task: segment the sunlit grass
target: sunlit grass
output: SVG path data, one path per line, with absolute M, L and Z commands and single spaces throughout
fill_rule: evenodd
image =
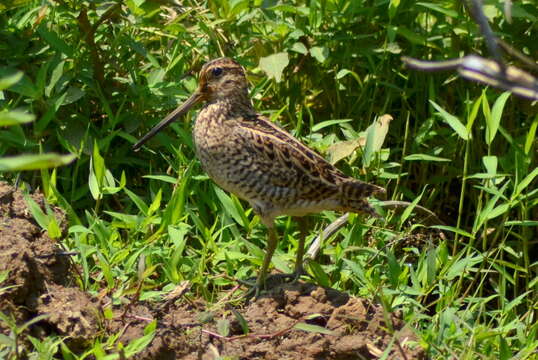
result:
M 407 4 L 343 0 L 299 2 L 295 7 L 270 2 L 226 1 L 192 2 L 165 6 L 150 2 L 130 2 L 107 19 L 87 2 L 47 4 L 33 3 L 0 12 L 0 47 L 5 58 L 0 61 L 0 79 L 10 66 L 25 72 L 23 81 L 0 94 L 0 107 L 11 110 L 23 107 L 37 116 L 33 127 L 14 126 L 0 130 L 0 156 L 54 151 L 78 156 L 72 165 L 40 172 L 2 173 L 4 179 L 19 180 L 42 190 L 51 204 L 59 205 L 68 213 L 70 229 L 62 244 L 79 254 L 72 259 L 80 266 L 79 287 L 94 294 L 106 292 L 116 304 L 132 302 L 132 296 L 158 301 L 182 281 L 189 280 L 192 294 L 214 305 L 240 280 L 255 276 L 263 259 L 267 231 L 246 203 L 214 186 L 195 159 L 190 132 L 194 111 L 135 153 L 130 149 L 135 140 L 196 88 L 196 72 L 207 59 L 225 55 L 235 57 L 247 68 L 255 107 L 329 159 L 335 148 L 352 147 L 336 165 L 348 174 L 388 187 L 388 198 L 416 203 L 436 213 L 444 222 L 442 234 L 422 226 L 410 210 L 385 213 L 386 222 L 356 216 L 332 238 L 325 241 L 320 255 L 308 269 L 312 281 L 379 302 L 387 312 L 401 311 L 432 359 L 529 358 L 538 348 L 536 316 L 538 293 L 536 246 L 538 191 L 537 187 L 536 104 L 456 79 L 453 74 L 430 75 L 403 69 L 399 56 L 450 58 L 481 49 L 480 37 L 459 2 Z M 532 1 L 514 3 L 518 15 L 510 25 L 501 11 L 501 2 L 489 4 L 490 20 L 514 47 L 532 49 L 537 30 L 531 26 L 538 14 Z M 281 239 L 272 264 L 279 271 L 291 271 L 301 229 L 295 220 L 283 217 L 276 220 Z M 384 113 L 393 116 L 383 147 L 372 152 L 349 142 L 368 137 L 368 127 Z M 338 215 L 328 211 L 309 217 L 307 244 Z M 279 82 L 260 63 L 260 59 L 285 52 L 288 65 L 281 69 Z M 96 28 L 94 45 L 88 42 L 73 14 L 84 10 Z M 102 338 L 87 354 L 99 354 L 103 348 L 114 349 L 114 338 Z M 59 346 L 55 337 L 34 345 L 36 354 Z M 95 49 L 103 68 L 95 65 Z M 52 231 L 50 220 L 42 228 Z M 47 214 L 37 214 L 45 223 Z

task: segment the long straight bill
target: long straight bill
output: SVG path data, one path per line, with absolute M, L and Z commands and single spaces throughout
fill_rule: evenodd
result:
M 138 151 L 141 146 L 147 141 L 157 134 L 161 130 L 177 119 L 184 114 L 189 111 L 190 108 L 196 104 L 201 101 L 202 97 L 201 93 L 197 91 L 193 94 L 180 106 L 168 115 L 159 123 L 145 135 L 136 143 L 134 144 L 132 148 L 134 151 Z

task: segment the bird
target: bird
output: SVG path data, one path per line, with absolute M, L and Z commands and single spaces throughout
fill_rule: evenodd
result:
M 223 57 L 206 62 L 199 73 L 198 88 L 191 96 L 132 146 L 136 152 L 148 140 L 168 125 L 182 116 L 197 104 L 202 104 L 192 130 L 196 155 L 203 169 L 218 186 L 248 202 L 267 229 L 267 246 L 261 269 L 252 288 L 257 298 L 265 287 L 268 269 L 278 242 L 278 237 L 275 226 L 275 218 L 282 215 L 301 216 L 326 210 L 360 213 L 380 217 L 366 199 L 371 196 L 386 193 L 384 188 L 346 175 L 290 134 L 256 111 L 249 96 L 248 82 L 244 68 L 233 58 Z M 303 271 L 304 237 L 300 237 L 295 264 L 295 279 Z

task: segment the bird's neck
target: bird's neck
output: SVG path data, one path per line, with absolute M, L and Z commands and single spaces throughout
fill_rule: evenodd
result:
M 204 110 L 218 113 L 222 114 L 226 118 L 234 118 L 240 115 L 249 115 L 256 114 L 249 96 L 231 96 L 221 97 L 215 98 L 209 101 L 204 108 Z

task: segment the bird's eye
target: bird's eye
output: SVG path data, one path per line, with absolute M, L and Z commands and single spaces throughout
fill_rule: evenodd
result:
M 214 77 L 218 77 L 219 76 L 223 73 L 223 69 L 219 67 L 217 67 L 212 69 L 212 74 Z

